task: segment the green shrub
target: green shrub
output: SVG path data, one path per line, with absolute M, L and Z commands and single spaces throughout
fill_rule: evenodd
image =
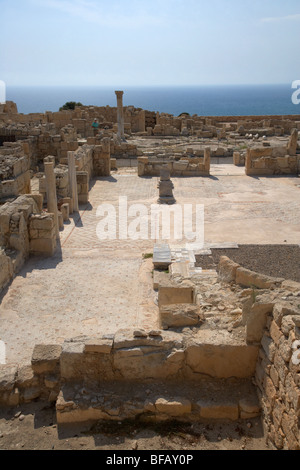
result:
M 83 106 L 82 103 L 78 102 L 76 102 L 70 101 L 72 102 L 67 102 L 61 107 L 60 107 L 59 111 L 68 110 L 74 110 L 76 106 Z

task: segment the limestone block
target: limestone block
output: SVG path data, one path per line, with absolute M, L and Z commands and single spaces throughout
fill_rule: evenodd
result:
M 160 284 L 162 284 L 169 281 L 169 274 L 163 271 L 154 270 L 153 275 L 153 288 L 154 290 L 158 290 Z
M 0 291 L 12 277 L 14 272 L 13 267 L 12 260 L 5 253 L 5 252 L 0 249 Z
M 278 398 L 278 393 L 270 377 L 266 375 L 265 378 L 264 386 L 265 392 L 266 397 L 270 404 L 271 408 L 273 408 L 276 398 Z
M 72 198 L 68 197 L 64 197 L 66 198 L 62 198 L 63 205 L 64 204 L 68 204 L 69 206 L 69 214 L 72 214 L 74 210 L 73 207 L 73 203 Z
M 18 371 L 16 379 L 16 384 L 19 389 L 21 389 L 33 387 L 37 387 L 39 383 L 38 377 L 35 375 L 31 365 L 27 365 L 29 366 L 24 366 L 18 369 Z
M 63 219 L 64 222 L 69 221 L 69 204 L 65 203 L 61 205 L 61 211 Z
M 197 305 L 187 304 L 163 305 L 159 309 L 160 319 L 163 328 L 174 328 L 186 326 L 194 326 L 199 324 L 201 317 L 200 307 Z
M 284 279 L 280 278 L 275 278 L 257 273 L 241 267 L 239 267 L 236 272 L 236 283 L 248 287 L 256 287 L 260 289 L 268 289 L 276 287 L 280 287 L 280 286 Z
M 19 195 L 18 194 L 18 187 L 17 180 L 7 180 L 1 182 L 2 196 L 6 197 Z
M 164 398 L 158 398 L 155 402 L 155 407 L 158 413 L 162 413 L 172 417 L 178 417 L 187 414 L 191 413 L 192 407 L 191 403 L 188 399 L 177 397 L 176 398 L 168 400 Z
M 5 365 L 0 365 L 0 395 L 4 392 L 11 392 L 14 388 L 18 370 L 17 366 Z
M 287 151 L 286 147 L 272 147 L 272 157 L 277 158 L 275 159 L 286 156 L 287 152 Z
M 194 300 L 194 288 L 191 286 L 164 286 L 160 285 L 158 292 L 158 303 L 159 307 L 164 305 L 177 304 L 192 304 Z
M 5 212 L 5 206 L 3 206 L 2 211 L 0 207 L 0 232 L 5 235 L 6 234 L 9 232 L 10 228 L 10 222 L 11 214 Z
M 187 169 L 189 162 L 185 160 L 181 160 L 177 162 L 174 162 L 173 165 L 173 170 L 176 171 L 183 171 Z
M 237 403 L 232 403 L 216 404 L 203 401 L 198 401 L 197 404 L 200 409 L 200 417 L 207 419 L 228 419 L 234 421 L 239 418 L 239 409 Z
M 60 210 L 59 212 L 58 210 L 58 219 L 59 229 L 63 229 L 64 227 L 64 222 L 63 215 Z M 51 236 L 50 238 L 52 238 Z
M 276 345 L 278 346 L 283 336 L 283 334 L 275 321 L 273 320 L 270 326 L 270 335 Z
M 266 159 L 264 158 L 260 158 L 252 161 L 252 165 L 254 169 L 263 169 L 267 168 Z
M 30 194 L 30 199 L 32 199 L 34 200 L 37 207 L 37 212 L 42 212 L 43 206 L 43 195 L 41 194 Z
M 260 343 L 263 337 L 264 329 L 266 326 L 268 313 L 271 313 L 273 309 L 273 303 L 271 302 L 266 304 L 262 303 L 257 303 L 253 304 L 251 308 L 247 319 L 246 328 L 246 339 L 248 343 Z
M 260 415 L 260 406 L 257 397 L 246 397 L 248 398 L 244 398 L 239 401 L 239 406 L 241 417 L 242 419 L 246 419 L 252 417 L 252 418 L 256 417 Z M 244 416 L 243 418 L 242 414 L 243 412 Z
M 111 165 L 111 169 L 113 170 L 117 170 L 118 166 L 117 168 L 117 162 L 116 158 L 112 158 L 110 159 Z
M 265 334 L 262 338 L 261 343 L 264 351 L 269 361 L 273 362 L 276 350 L 275 345 L 272 339 L 273 338 L 271 338 Z
M 56 247 L 56 237 L 53 238 L 35 239 L 30 240 L 30 244 L 29 247 L 30 253 L 35 254 L 48 256 L 52 256 L 54 254 Z
M 236 280 L 236 275 L 237 269 L 241 266 L 231 260 L 227 257 L 225 256 L 221 256 L 219 262 L 218 269 L 219 279 L 222 281 L 227 282 L 231 282 Z
M 237 151 L 233 153 L 233 161 L 234 165 L 238 166 L 239 165 L 241 164 L 241 157 L 240 152 L 237 152 Z
M 274 366 L 279 376 L 279 378 L 283 386 L 285 383 L 286 377 L 288 373 L 288 369 L 286 364 L 284 360 L 280 354 L 279 351 L 276 351 L 274 358 Z
M 86 341 L 85 342 L 84 352 L 89 352 L 106 354 L 110 354 L 112 350 L 113 344 L 113 339 L 108 339 L 100 337 L 101 338 L 91 338 Z
M 277 159 L 277 163 L 280 169 L 281 169 L 285 168 L 283 169 L 289 168 L 289 157 L 285 156 L 287 157 L 278 157 Z
M 54 215 L 52 214 L 44 214 L 40 215 L 32 215 L 30 219 L 30 228 L 35 229 L 48 231 L 53 229 L 54 225 Z
M 285 386 L 288 399 L 296 412 L 299 412 L 300 408 L 300 390 L 299 388 L 295 383 L 291 374 L 289 372 L 286 377 Z
M 67 380 L 73 379 L 82 378 L 84 374 L 82 367 L 83 357 L 85 345 L 81 342 L 68 342 L 64 343 L 60 358 L 61 376 L 64 379 L 69 379 Z
M 78 203 L 81 204 L 87 204 L 89 201 L 89 195 L 87 194 L 79 194 L 78 197 Z
M 256 148 L 254 148 L 250 149 L 250 156 L 251 160 L 258 158 L 272 156 L 272 148 L 258 147 Z
M 19 405 L 20 401 L 20 394 L 18 388 L 16 388 L 13 390 L 8 394 L 7 395 L 7 400 L 3 403 L 6 405 L 11 407 L 15 407 Z M 1 397 L 0 400 L 1 402 Z
M 287 438 L 288 448 L 290 450 L 300 450 L 300 443 L 298 438 L 297 440 L 297 434 L 298 430 L 297 421 L 295 423 L 295 418 L 293 417 L 291 412 L 287 413 L 289 414 L 285 413 L 283 414 L 282 423 L 282 428 L 285 434 L 286 440 Z
M 166 378 L 171 374 L 166 365 L 166 352 L 159 350 L 151 350 L 144 354 L 142 348 L 133 348 L 131 349 L 115 351 L 113 367 L 120 375 L 123 379 L 130 380 L 136 379 L 143 380 L 151 378 Z M 178 366 L 174 374 L 178 373 L 180 367 Z
M 59 362 L 62 349 L 61 345 L 53 345 L 41 344 L 35 346 L 33 352 L 31 360 L 32 370 L 33 368 L 34 373 L 38 374 L 51 373 L 55 373 L 59 365 Z
M 253 376 L 255 371 L 258 352 L 258 347 L 240 343 L 236 344 L 232 343 L 228 338 L 226 342 L 221 334 L 216 334 L 213 336 L 212 332 L 204 332 L 204 329 L 197 339 L 191 340 L 188 342 L 186 350 L 186 364 L 190 367 L 192 371 L 200 374 L 204 374 L 213 377 L 223 378 L 236 377 L 243 378 Z

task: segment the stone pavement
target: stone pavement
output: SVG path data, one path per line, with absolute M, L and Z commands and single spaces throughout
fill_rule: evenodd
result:
M 112 333 L 123 327 L 143 327 L 151 329 L 157 327 L 157 309 L 155 293 L 152 289 L 152 259 L 143 260 L 143 253 L 152 253 L 155 240 L 99 240 L 96 231 L 97 225 L 101 219 L 97 215 L 97 207 L 106 202 L 118 209 L 119 196 L 128 196 L 128 206 L 134 203 L 144 204 L 150 210 L 151 204 L 156 204 L 158 192 L 157 186 L 158 178 L 139 178 L 132 172 L 114 173 L 110 178 L 100 178 L 93 181 L 90 193 L 90 204 L 80 207 L 80 212 L 73 217 L 60 234 L 60 246 L 55 257 L 49 259 L 31 258 L 13 281 L 3 297 L 0 307 L 0 339 L 6 343 L 7 363 L 29 364 L 34 345 L 38 343 L 61 343 L 64 339 L 76 336 Z M 224 165 L 225 169 L 218 168 L 210 178 L 172 178 L 174 185 L 174 195 L 178 204 L 191 203 L 204 204 L 205 216 L 205 243 L 225 242 L 263 244 L 300 243 L 300 181 L 297 177 L 253 178 L 242 175 L 233 175 L 237 168 Z M 174 244 L 185 246 L 185 240 Z

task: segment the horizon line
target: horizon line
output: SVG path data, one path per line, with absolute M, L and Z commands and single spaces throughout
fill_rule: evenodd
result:
M 211 84 L 207 83 L 199 84 L 170 84 L 128 85 L 122 85 L 121 89 L 119 85 L 110 85 L 101 84 L 103 85 L 91 84 L 86 85 L 82 84 L 74 84 L 70 85 L 60 84 L 53 85 L 53 84 L 46 85 L 42 84 L 15 84 L 11 85 L 6 83 L 6 88 L 10 87 L 35 88 L 59 88 L 57 87 L 64 88 L 106 88 L 118 90 L 128 88 L 158 88 L 156 87 L 165 88 L 192 87 L 205 87 L 212 86 L 210 87 L 229 86 L 267 86 L 290 85 L 293 83 L 293 79 L 291 82 L 262 83 L 224 83 L 226 84 L 217 83 Z

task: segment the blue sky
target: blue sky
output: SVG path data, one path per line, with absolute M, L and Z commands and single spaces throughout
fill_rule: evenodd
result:
M 300 78 L 299 56 L 300 34 L 300 0 L 116 0 L 0 0 L 0 14 L 1 18 L 0 79 L 11 85 L 19 85 L 114 86 L 118 87 L 133 86 L 225 84 L 248 84 L 289 83 Z

